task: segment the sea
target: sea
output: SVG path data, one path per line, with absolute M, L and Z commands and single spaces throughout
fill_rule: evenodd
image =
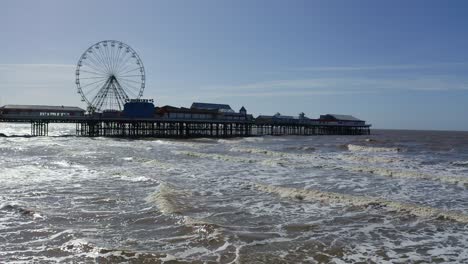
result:
M 28 137 L 30 124 L 5 124 L 0 125 L 0 164 L 0 263 L 468 263 L 468 132 L 405 131 L 401 130 L 372 130 L 371 136 L 274 136 L 222 139 L 135 139 L 74 137 L 75 127 L 67 125 L 50 125 L 49 137 Z

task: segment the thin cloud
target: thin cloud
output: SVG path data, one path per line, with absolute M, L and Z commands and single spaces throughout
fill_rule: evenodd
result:
M 448 67 L 453 67 L 468 66 L 468 62 L 450 62 L 448 63 L 421 64 L 382 65 L 362 65 L 340 66 L 325 66 L 301 67 L 289 69 L 289 71 L 294 71 L 317 72 L 327 72 L 350 71 L 368 71 L 391 70 L 411 70 L 428 69 Z
M 468 80 L 461 80 L 448 76 L 436 78 L 430 77 L 424 77 L 408 79 L 399 79 L 395 78 L 391 79 L 353 78 L 342 77 L 338 78 L 293 79 L 291 80 L 276 80 L 250 83 L 228 86 L 214 86 L 204 87 L 196 90 L 201 91 L 205 94 L 215 96 L 234 96 L 238 97 L 249 96 L 290 96 L 340 94 L 363 94 L 385 92 L 414 91 L 424 92 L 433 91 L 468 91 Z
M 0 68 L 6 69 L 19 68 L 75 68 L 76 66 L 77 65 L 69 64 L 0 64 Z

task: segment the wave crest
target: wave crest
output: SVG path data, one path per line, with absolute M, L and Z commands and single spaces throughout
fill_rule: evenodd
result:
M 434 218 L 444 220 L 451 220 L 466 224 L 468 224 L 468 215 L 460 213 L 447 211 L 431 207 L 404 203 L 386 200 L 381 198 L 350 195 L 309 189 L 302 189 L 269 185 L 255 183 L 255 186 L 259 191 L 276 194 L 283 198 L 287 198 L 300 200 L 317 201 L 331 204 L 335 203 L 350 206 L 364 207 L 373 206 L 385 207 L 394 211 L 402 213 L 407 213 L 415 216 L 427 218 Z
M 459 167 L 468 167 L 468 161 L 455 161 L 451 163 L 451 165 Z
M 188 191 L 175 189 L 172 185 L 166 183 L 162 183 L 156 192 L 152 194 L 148 197 L 148 201 L 155 203 L 163 214 L 181 214 L 186 211 L 188 211 L 191 207 L 189 202 L 192 196 L 192 193 Z
M 198 158 L 207 158 L 216 160 L 229 161 L 243 163 L 251 163 L 255 162 L 255 160 L 247 159 L 248 158 L 237 157 L 226 155 L 210 153 L 195 152 L 189 151 L 174 151 L 175 154 L 184 155 L 191 157 Z
M 362 152 L 393 152 L 395 153 L 400 152 L 403 150 L 401 148 L 395 147 L 372 147 L 359 145 L 349 144 L 348 143 L 347 148 L 349 151 Z
M 401 170 L 395 170 L 386 168 L 370 167 L 352 167 L 348 170 L 356 172 L 361 172 L 383 176 L 395 178 L 408 178 L 428 180 L 433 180 L 452 184 L 468 186 L 468 177 L 454 176 L 435 175 L 422 173 L 417 171 Z

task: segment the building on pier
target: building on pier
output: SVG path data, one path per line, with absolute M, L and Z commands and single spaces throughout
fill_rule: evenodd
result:
M 297 116 L 293 116 L 281 115 L 280 113 L 276 113 L 276 114 L 271 116 L 265 115 L 260 115 L 255 119 L 256 123 L 261 124 L 318 124 L 317 120 L 306 117 L 304 113 L 301 113 Z
M 191 105 L 190 109 L 203 110 L 214 110 L 218 112 L 227 113 L 234 113 L 234 111 L 229 105 L 225 104 L 204 103 L 199 102 L 195 102 Z
M 322 124 L 329 124 L 348 125 L 365 125 L 365 121 L 357 118 L 351 115 L 345 115 L 331 114 L 327 114 L 325 115 L 320 115 L 320 117 L 318 121 Z
M 243 107 L 238 111 L 240 112 L 235 112 L 229 105 L 223 104 L 194 103 L 190 108 L 180 107 L 180 108 L 172 106 L 167 105 L 162 107 L 155 107 L 155 117 L 158 118 L 169 119 L 192 120 L 225 120 L 246 121 L 250 121 L 254 120 L 252 115 L 247 114 L 247 110 Z
M 0 108 L 0 114 L 3 116 L 20 116 L 43 117 L 73 117 L 84 116 L 85 110 L 78 107 L 66 106 L 58 106 L 36 105 L 6 105 Z
M 155 118 L 168 119 L 193 120 L 212 120 L 216 119 L 219 114 L 216 110 L 193 109 L 189 108 L 181 107 L 176 107 L 168 105 L 161 107 L 155 107 Z
M 150 118 L 154 117 L 155 107 L 153 103 L 155 102 L 151 99 L 131 99 L 127 100 L 124 106 L 123 115 L 124 117 L 133 118 Z

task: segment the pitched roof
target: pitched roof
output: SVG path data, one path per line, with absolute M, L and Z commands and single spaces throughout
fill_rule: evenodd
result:
M 240 110 L 241 111 L 246 111 L 245 107 L 243 105 Z
M 81 108 L 77 107 L 69 106 L 59 106 L 39 105 L 6 105 L 0 108 L 4 109 L 25 110 L 32 110 L 41 111 L 39 110 L 46 111 L 70 111 L 85 112 L 85 110 Z
M 362 120 L 361 120 L 351 115 L 332 114 L 327 114 L 328 116 L 332 116 L 334 118 L 338 120 L 349 121 L 364 121 Z
M 193 109 L 189 108 L 181 107 L 180 108 L 168 105 L 166 105 L 162 107 L 157 107 L 155 108 L 157 112 L 161 113 L 162 112 L 183 113 L 203 114 L 216 114 L 219 112 L 215 110 L 199 109 Z
M 194 102 L 191 106 L 192 109 L 199 109 L 214 110 L 218 110 L 222 109 L 227 110 L 232 110 L 232 109 L 229 105 L 225 104 L 220 104 L 206 103 Z

